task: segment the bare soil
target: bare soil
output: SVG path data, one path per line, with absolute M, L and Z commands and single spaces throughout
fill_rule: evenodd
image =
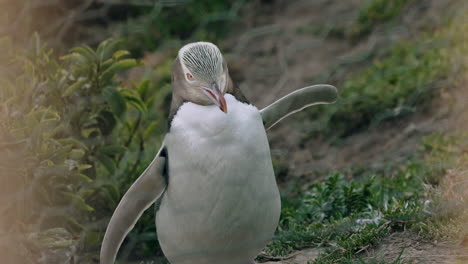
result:
M 369 250 L 364 254 L 363 258 L 378 258 L 386 260 L 390 262 L 399 258 L 404 262 L 407 261 L 411 261 L 415 263 L 443 264 L 468 263 L 468 248 L 461 246 L 459 242 L 449 242 L 427 241 L 422 240 L 415 234 L 408 232 L 400 232 L 398 233 L 393 233 L 381 241 L 378 246 Z
M 263 14 L 254 14 L 249 12 L 260 8 L 247 8 L 243 16 L 243 25 L 238 27 L 238 31 L 222 44 L 223 50 L 231 51 L 227 55 L 231 74 L 244 93 L 257 107 L 262 108 L 277 99 L 299 88 L 319 82 L 335 85 L 340 89 L 339 84 L 352 73 L 366 65 L 384 49 L 398 40 L 415 38 L 420 31 L 436 26 L 442 22 L 441 10 L 447 10 L 452 1 L 415 1 L 392 25 L 377 26 L 372 34 L 358 43 L 352 43 L 345 38 L 333 37 L 325 37 L 323 33 L 314 33 L 318 27 L 331 26 L 346 28 L 355 20 L 359 8 L 366 1 L 360 0 L 345 1 L 337 0 L 321 1 L 278 1 L 274 4 L 265 6 Z M 313 177 L 316 173 L 343 169 L 353 166 L 377 166 L 382 163 L 403 161 L 414 154 L 422 136 L 444 129 L 444 109 L 430 109 L 423 113 L 418 113 L 406 118 L 392 122 L 386 122 L 349 137 L 338 146 L 322 140 L 304 139 L 310 124 L 293 116 L 269 131 L 272 154 L 278 157 L 288 157 L 289 175 L 295 177 Z
M 264 264 L 280 264 L 278 263 L 285 264 L 307 264 L 309 260 L 310 261 L 316 259 L 319 255 L 321 253 L 325 250 L 324 249 L 316 248 L 310 248 L 306 249 L 295 252 L 292 254 L 279 260 L 264 262 Z
M 361 253 L 361 257 L 363 261 L 367 261 L 371 259 L 383 260 L 387 263 L 391 263 L 398 259 L 404 263 L 439 264 L 457 264 L 468 263 L 468 247 L 459 241 L 453 242 L 447 242 L 429 241 L 422 239 L 415 234 L 410 232 L 398 232 L 391 234 L 380 241 L 378 245 L 369 248 Z M 265 264 L 305 264 L 317 258 L 324 250 L 319 248 L 311 248 L 298 251 L 281 260 L 265 262 Z

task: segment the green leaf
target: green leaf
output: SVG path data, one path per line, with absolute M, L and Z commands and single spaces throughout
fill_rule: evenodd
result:
M 131 54 L 130 53 L 130 52 L 126 50 L 119 50 L 115 52 L 112 57 L 113 59 L 118 60 L 123 57 Z
M 79 165 L 78 166 L 78 171 L 82 171 L 93 167 L 92 165 L 88 164 L 81 164 Z
M 63 145 L 72 145 L 76 147 L 79 147 L 83 149 L 88 150 L 87 146 L 82 142 L 74 138 L 68 137 L 70 138 L 65 138 L 59 139 L 56 141 Z
M 85 151 L 82 149 L 74 149 L 70 152 L 69 157 L 69 158 L 75 160 L 79 160 L 83 158 L 85 154 Z
M 120 91 L 122 95 L 123 95 L 127 102 L 143 113 L 147 111 L 146 105 L 144 103 L 141 99 L 137 91 L 128 89 L 121 89 Z
M 110 174 L 114 174 L 116 168 L 116 164 L 114 160 L 108 156 L 104 154 L 100 153 L 99 152 L 96 156 L 96 158 L 107 170 Z
M 75 83 L 71 85 L 62 93 L 62 97 L 64 97 L 68 96 L 83 86 L 87 80 L 88 79 L 84 78 L 80 77 Z
M 124 41 L 122 40 L 116 40 L 110 39 L 103 42 L 99 46 L 97 50 L 97 53 L 99 57 L 101 60 L 99 61 L 103 61 L 111 58 L 111 56 L 122 42 Z
M 69 152 L 71 151 L 72 147 L 71 145 L 67 145 L 69 146 L 64 146 L 61 148 L 59 148 L 55 151 L 51 153 L 48 154 L 50 155 L 46 158 L 56 163 L 61 163 L 57 161 L 64 160 L 65 157 L 67 157 Z
M 116 186 L 110 184 L 106 184 L 99 187 L 99 191 L 108 206 L 109 209 L 111 210 L 115 209 L 121 197 L 119 192 Z
M 126 103 L 124 98 L 120 92 L 114 88 L 109 86 L 103 89 L 103 94 L 106 100 L 110 106 L 113 112 L 117 117 L 121 118 L 124 113 L 126 110 Z
M 81 63 L 83 64 L 87 62 L 87 58 L 81 54 L 76 52 L 73 52 L 71 53 L 60 57 L 60 60 L 66 61 L 72 63 Z
M 86 45 L 84 45 L 84 46 L 72 48 L 71 51 L 82 55 L 84 57 L 85 57 L 88 63 L 96 63 L 97 61 L 96 53 L 95 53 L 93 49 Z
M 141 98 L 145 98 L 149 89 L 149 80 L 145 80 L 141 82 L 138 88 L 138 92 Z
M 107 69 L 104 71 L 101 77 L 102 80 L 107 80 L 111 78 L 116 74 L 124 70 L 134 67 L 138 65 L 138 62 L 134 59 L 124 59 L 119 61 L 118 61 L 113 64 Z
M 112 39 L 107 39 L 103 41 L 97 46 L 96 53 L 99 58 L 100 63 L 101 62 L 107 59 L 108 59 L 108 57 L 106 58 L 104 57 L 105 53 L 109 47 L 109 45 L 112 41 Z M 112 48 L 111 46 L 110 48 Z
M 84 226 L 79 223 L 72 217 L 68 215 L 62 215 L 63 219 L 64 218 L 67 225 L 69 229 L 74 231 L 75 232 L 81 232 L 79 231 L 84 230 Z
M 126 152 L 127 150 L 127 148 L 123 146 L 115 145 L 106 145 L 100 149 L 100 153 L 101 152 L 108 155 L 122 154 Z
M 102 187 L 105 187 L 108 191 L 109 193 L 112 197 L 114 201 L 119 201 L 121 197 L 120 198 L 120 193 L 118 188 L 114 185 L 110 184 L 106 184 Z
M 84 182 L 89 183 L 93 182 L 93 180 L 84 174 L 80 173 L 74 173 L 73 176 L 77 178 L 79 180 Z
M 62 191 L 62 195 L 63 195 L 71 200 L 73 204 L 77 206 L 77 208 L 78 208 L 84 211 L 90 212 L 94 211 L 94 208 L 93 208 L 87 204 L 86 203 L 83 198 L 76 194 L 75 193 Z
M 101 63 L 101 72 L 105 72 L 114 62 L 115 60 L 113 58 L 109 58 L 111 59 L 108 59 Z
M 85 128 L 81 129 L 81 134 L 84 138 L 88 138 L 92 135 L 93 135 L 94 132 L 99 133 L 99 129 L 94 127 L 90 127 L 92 128 Z
M 145 130 L 143 134 L 143 140 L 147 140 L 153 133 L 155 129 L 158 124 L 158 122 L 156 121 L 152 121 L 150 124 Z

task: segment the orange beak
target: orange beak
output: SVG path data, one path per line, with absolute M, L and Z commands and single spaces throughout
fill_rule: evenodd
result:
M 225 99 L 224 96 L 220 90 L 218 85 L 215 83 L 213 83 L 211 89 L 209 89 L 205 87 L 200 87 L 200 88 L 205 95 L 209 98 L 210 98 L 213 103 L 218 106 L 221 111 L 225 113 L 227 113 L 228 109 L 227 108 L 227 104 Z
M 218 95 L 218 101 L 219 105 L 218 105 L 221 111 L 224 111 L 222 112 L 227 113 L 227 106 L 226 101 L 224 97 L 220 92 Z

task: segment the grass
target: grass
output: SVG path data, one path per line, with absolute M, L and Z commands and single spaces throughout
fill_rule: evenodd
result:
M 341 26 L 333 24 L 317 25 L 304 25 L 298 28 L 297 32 L 300 34 L 309 34 L 318 35 L 331 38 L 348 39 L 353 42 L 357 42 L 370 34 L 374 29 L 377 26 L 393 20 L 402 14 L 404 10 L 411 2 L 415 2 L 415 0 L 394 0 L 390 1 L 384 0 L 369 0 L 357 11 L 357 16 L 350 26 Z
M 312 247 L 322 247 L 327 249 L 318 258 L 310 263 L 383 263 L 376 259 L 371 262 L 364 262 L 358 259 L 359 253 L 379 242 L 381 238 L 393 232 L 408 230 L 418 233 L 424 238 L 443 239 L 458 237 L 468 233 L 463 224 L 467 219 L 467 213 L 463 213 L 468 204 L 468 196 L 465 188 L 458 188 L 451 200 L 442 195 L 448 191 L 446 186 L 452 186 L 447 183 L 447 168 L 458 168 L 462 171 L 467 171 L 468 157 L 465 153 L 468 136 L 444 136 L 440 134 L 435 134 L 424 139 L 421 145 L 421 151 L 425 154 L 423 160 L 414 160 L 401 167 L 394 167 L 383 172 L 360 172 L 351 179 L 346 175 L 339 173 L 331 174 L 326 181 L 313 184 L 307 191 L 293 197 L 283 197 L 283 205 L 280 223 L 275 239 L 265 250 L 263 257 L 285 256 L 297 250 Z M 457 204 L 442 211 L 449 203 Z M 398 258 L 392 263 L 402 263 Z M 462 155 L 462 162 L 458 159 Z
M 335 84 L 339 89 L 340 98 L 336 104 L 318 107 L 306 111 L 310 125 L 306 130 L 308 134 L 305 139 L 318 136 L 325 136 L 335 138 L 344 138 L 355 133 L 379 126 L 382 122 L 399 118 L 412 113 L 425 111 L 433 98 L 438 95 L 440 88 L 447 89 L 459 83 L 466 69 L 466 55 L 468 51 L 466 35 L 467 25 L 461 20 L 465 13 L 452 15 L 452 19 L 439 29 L 428 32 L 414 40 L 401 40 L 388 47 L 376 48 L 382 50 L 386 50 L 379 55 L 365 56 L 365 60 L 374 59 L 364 67 L 358 65 L 358 69 L 349 74 L 344 81 Z M 363 8 L 360 12 L 360 18 L 378 11 L 377 7 L 384 8 L 385 4 L 394 5 L 408 3 L 412 1 L 371 1 L 368 7 Z M 313 81 L 327 81 L 328 77 L 324 78 L 319 76 Z M 344 71 L 349 71 L 349 65 Z M 360 65 L 365 64 L 360 60 Z
M 459 48 L 448 38 L 449 32 L 437 32 L 423 40 L 412 42 L 401 41 L 390 48 L 386 55 L 374 60 L 371 64 L 352 74 L 343 83 L 338 84 L 340 97 L 336 104 L 318 107 L 306 111 L 309 120 L 314 120 L 310 129 L 307 138 L 319 135 L 333 135 L 338 138 L 342 138 L 363 130 L 377 126 L 384 121 L 394 119 L 425 109 L 440 87 L 450 87 L 457 79 L 457 72 L 453 73 L 454 65 L 459 65 L 462 61 L 451 55 Z
M 348 36 L 353 40 L 357 40 L 365 36 L 370 33 L 375 26 L 391 20 L 400 15 L 403 9 L 414 0 L 394 0 L 390 1 L 384 0 L 373 0 L 368 2 L 358 11 L 358 15 L 356 20 L 349 31 Z
M 390 224 L 396 224 L 401 220 L 406 219 L 409 212 L 417 211 L 420 207 L 420 203 L 408 202 L 416 199 L 419 193 L 420 179 L 417 175 L 412 174 L 408 177 L 403 170 L 395 178 L 379 177 L 373 177 L 360 181 L 346 179 L 343 174 L 332 174 L 327 181 L 313 185 L 310 189 L 297 198 L 285 198 L 283 205 L 279 231 L 274 242 L 267 248 L 266 253 L 273 255 L 286 255 L 301 248 L 313 246 L 325 246 L 335 244 L 350 251 L 358 250 L 360 245 L 366 245 L 372 243 L 374 239 L 388 231 Z M 412 181 L 416 183 L 407 184 Z

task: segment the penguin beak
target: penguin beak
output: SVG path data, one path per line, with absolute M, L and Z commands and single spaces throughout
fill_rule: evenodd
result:
M 205 87 L 200 87 L 200 88 L 205 95 L 216 105 L 217 105 L 222 112 L 227 113 L 227 106 L 226 101 L 223 94 L 222 94 L 217 83 L 213 83 L 211 87 L 211 89 L 209 89 Z

